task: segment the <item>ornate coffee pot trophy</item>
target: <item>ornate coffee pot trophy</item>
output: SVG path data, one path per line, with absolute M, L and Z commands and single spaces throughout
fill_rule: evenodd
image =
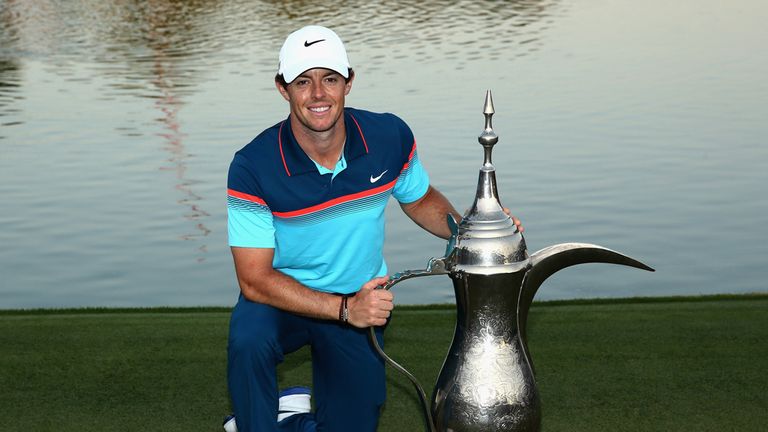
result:
M 457 320 L 452 343 L 434 388 L 430 409 L 423 389 L 414 376 L 384 353 L 371 330 L 371 342 L 387 363 L 407 376 L 416 388 L 423 408 L 427 431 L 466 432 L 539 431 L 541 427 L 541 407 L 534 376 L 534 370 L 526 339 L 526 321 L 532 301 L 540 285 L 550 276 L 561 269 L 578 264 L 596 262 L 619 264 L 654 271 L 643 263 L 611 250 L 596 245 L 581 243 L 565 243 L 548 247 L 529 255 L 523 237 L 499 202 L 494 167 L 491 160 L 492 149 L 499 139 L 492 129 L 491 119 L 494 109 L 491 94 L 488 90 L 484 106 L 485 127 L 478 139 L 484 150 L 484 162 L 480 170 L 476 196 L 473 204 L 458 224 L 450 214 L 446 218 L 452 232 L 444 257 L 430 259 L 426 269 L 396 273 L 382 288 L 389 289 L 401 281 L 416 277 L 447 274 L 453 281 L 457 306 Z

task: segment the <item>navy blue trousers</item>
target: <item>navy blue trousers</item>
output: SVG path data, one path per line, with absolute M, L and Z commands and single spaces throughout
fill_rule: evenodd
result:
M 241 295 L 231 315 L 228 346 L 228 385 L 239 432 L 314 431 L 322 432 L 375 431 L 386 392 L 384 364 L 369 341 L 369 331 L 338 322 L 303 317 L 266 305 L 249 301 Z M 306 345 L 311 346 L 313 378 L 312 392 L 315 413 L 293 416 L 277 424 L 278 398 L 277 366 L 286 355 Z M 377 340 L 383 346 L 382 330 L 377 330 Z M 298 383 L 285 383 L 289 386 Z

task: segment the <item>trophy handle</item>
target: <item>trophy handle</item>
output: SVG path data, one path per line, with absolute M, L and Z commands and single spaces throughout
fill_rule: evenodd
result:
M 428 432 L 435 432 L 435 428 L 425 391 L 416 378 L 416 377 L 387 355 L 380 346 L 376 337 L 374 327 L 369 327 L 369 334 L 371 342 L 377 352 L 385 361 L 385 362 L 404 375 L 409 379 L 417 391 L 422 407 Z M 450 272 L 446 269 L 445 258 L 431 258 L 428 263 L 427 268 L 423 270 L 409 270 L 396 273 L 384 284 L 376 288 L 388 290 L 401 281 L 416 277 L 449 274 Z
M 382 285 L 376 288 L 378 289 L 384 289 L 388 290 L 398 283 L 405 280 L 416 277 L 417 277 L 447 274 L 451 273 L 446 268 L 445 257 L 440 258 L 432 258 L 428 261 L 427 268 L 423 270 L 407 270 L 393 274 L 388 281 Z
M 423 270 L 408 270 L 396 273 L 384 284 L 376 288 L 388 290 L 401 281 L 416 277 L 450 274 L 447 263 L 455 258 L 455 246 L 458 233 L 458 224 L 453 216 L 449 212 L 446 216 L 446 222 L 451 233 L 446 248 L 445 256 L 440 258 L 432 258 L 428 261 L 427 268 Z M 436 432 L 436 428 L 432 416 L 426 394 L 416 377 L 387 355 L 380 346 L 376 337 L 374 327 L 369 327 L 370 332 L 369 334 L 371 342 L 377 352 L 385 361 L 385 362 L 404 375 L 410 380 L 418 394 L 423 411 L 427 432 Z

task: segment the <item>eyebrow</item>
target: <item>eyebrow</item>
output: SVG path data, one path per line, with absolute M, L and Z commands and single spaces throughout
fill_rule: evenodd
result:
M 337 75 L 343 77 L 339 72 L 329 69 L 321 68 L 326 70 L 327 72 L 320 77 L 322 78 L 326 78 L 333 75 Z M 313 78 L 308 75 L 303 73 L 296 78 L 302 78 L 311 79 Z

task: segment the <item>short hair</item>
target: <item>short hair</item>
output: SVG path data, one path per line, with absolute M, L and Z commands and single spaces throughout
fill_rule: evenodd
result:
M 287 88 L 288 84 L 290 84 L 285 81 L 283 75 L 279 73 L 275 75 L 275 82 L 277 83 L 284 88 Z M 352 79 L 354 76 L 354 72 L 352 68 L 348 68 L 348 77 L 343 79 L 345 79 L 345 83 Z

